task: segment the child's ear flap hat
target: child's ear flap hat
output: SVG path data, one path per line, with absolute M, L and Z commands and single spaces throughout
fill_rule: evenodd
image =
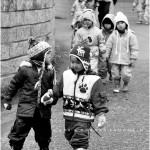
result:
M 70 56 L 74 56 L 80 60 L 83 65 L 84 69 L 87 70 L 88 70 L 88 69 L 90 65 L 90 47 L 86 45 L 82 44 L 77 44 L 71 49 L 70 54 Z
M 44 55 L 47 51 L 51 51 L 51 47 L 47 42 L 43 41 L 39 42 L 37 41 L 32 37 L 30 37 L 28 41 L 29 42 L 29 46 L 28 50 L 27 54 L 28 53 L 31 59 L 33 58 L 37 58 L 35 57 L 38 56 L 43 53 L 43 58 L 40 59 L 44 59 Z M 42 57 L 41 55 L 40 57 Z

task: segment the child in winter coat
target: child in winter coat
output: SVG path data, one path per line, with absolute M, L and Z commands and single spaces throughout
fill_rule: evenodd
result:
M 63 72 L 63 75 L 58 85 L 54 88 L 53 92 L 53 96 L 55 97 L 59 97 L 59 98 L 63 97 L 63 114 L 65 121 L 65 136 L 74 150 L 85 150 L 88 148 L 89 144 L 89 130 L 91 126 L 91 123 L 95 120 L 95 116 L 99 115 L 99 121 L 98 125 L 100 128 L 103 127 L 106 122 L 106 118 L 105 118 L 104 114 L 108 112 L 108 108 L 104 105 L 107 101 L 107 96 L 103 85 L 99 76 L 95 75 L 90 69 L 90 49 L 88 46 L 81 44 L 76 44 L 70 52 L 70 57 L 71 65 L 70 69 L 67 70 Z
M 139 50 L 137 39 L 134 32 L 130 30 L 129 25 L 128 19 L 127 18 L 122 12 L 118 12 L 115 18 L 115 23 L 116 23 L 114 32 L 110 35 L 107 41 L 106 46 L 106 58 L 108 58 L 110 63 L 112 64 L 111 72 L 114 79 L 115 87 L 114 92 L 118 92 L 117 93 L 120 91 L 120 87 L 121 79 L 124 81 L 122 90 L 125 92 L 128 91 L 128 85 L 132 75 L 132 70 L 135 65 L 135 61 L 136 62 Z
M 72 29 L 73 28 L 75 23 L 79 17 L 82 13 L 85 8 L 86 8 L 85 5 L 85 0 L 75 0 L 75 1 L 72 6 L 71 13 L 71 14 L 73 17 L 72 23 L 71 24 Z
M 143 22 L 144 10 L 145 9 L 144 6 L 144 0 L 134 0 L 133 5 L 133 11 L 136 7 L 137 15 L 137 19 L 138 19 L 137 23 L 140 24 Z
M 146 22 L 144 23 L 148 25 L 149 23 L 150 14 L 149 13 L 149 0 L 145 0 L 145 4 L 144 2 L 145 7 L 144 18 Z
M 115 16 L 112 14 L 106 14 L 106 15 L 102 21 L 102 25 L 101 25 L 102 27 L 101 31 L 105 39 L 105 45 L 109 37 L 112 33 L 114 31 L 114 27 L 115 25 L 114 20 Z M 111 71 L 111 63 L 110 65 L 109 60 L 105 60 L 103 59 L 103 55 L 106 55 L 104 54 L 100 54 L 99 61 L 99 76 L 102 78 L 104 83 L 105 83 L 105 80 L 107 76 L 107 71 L 109 74 L 109 80 L 112 81 L 113 81 Z
M 89 46 L 91 50 L 90 53 L 90 63 L 92 71 L 96 72 L 98 75 L 98 65 L 99 55 L 102 50 L 103 52 L 103 49 L 105 41 L 103 36 L 99 28 L 97 27 L 96 26 L 96 20 L 95 16 L 94 11 L 90 9 L 86 9 L 82 14 L 82 16 L 80 17 L 82 24 L 83 27 L 79 29 L 76 33 L 75 40 L 75 44 L 83 43 Z
M 49 144 L 51 140 L 51 121 L 50 123 L 51 115 L 51 105 L 56 104 L 52 102 L 50 106 L 47 101 L 47 103 L 41 103 L 41 98 L 48 90 L 53 88 L 54 83 L 55 79 L 55 74 L 54 69 L 50 62 L 51 57 L 50 52 L 51 54 L 51 46 L 47 42 L 43 41 L 39 42 L 32 38 L 29 41 L 29 47 L 28 52 L 30 57 L 29 61 L 23 61 L 20 66 L 17 72 L 10 82 L 7 90 L 4 95 L 4 107 L 9 110 L 11 109 L 11 103 L 12 99 L 16 94 L 19 90 L 19 99 L 16 117 L 14 124 L 8 136 L 10 145 L 13 150 L 21 150 L 31 128 L 33 128 L 35 135 L 35 140 L 38 144 L 41 150 L 48 150 Z

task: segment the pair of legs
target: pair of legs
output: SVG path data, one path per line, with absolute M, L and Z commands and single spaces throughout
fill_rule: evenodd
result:
M 101 24 L 103 19 L 105 15 L 109 13 L 110 5 L 111 2 L 100 1 L 99 3 L 98 10 L 98 14 L 99 12 L 98 17 L 100 27 L 101 29 Z
M 11 140 L 9 141 L 11 148 L 12 146 L 13 150 L 21 150 L 23 146 L 25 140 L 28 135 L 29 132 L 32 127 L 35 133 L 35 140 L 38 144 L 40 148 L 40 150 L 49 150 L 49 144 L 51 140 L 51 126 L 50 119 L 47 119 L 41 118 L 40 114 L 38 110 L 36 110 L 33 118 L 29 117 L 17 117 L 13 126 L 11 129 L 10 134 L 9 132 L 8 138 Z
M 89 131 L 91 124 L 90 122 L 81 122 L 70 120 L 65 120 L 65 137 L 69 142 L 69 143 L 72 147 L 75 150 L 86 150 L 88 148 L 89 144 Z
M 150 16 L 149 11 L 149 6 L 146 6 L 144 16 L 144 18 L 146 22 L 146 24 L 149 24 L 149 20 Z
M 121 78 L 124 83 L 123 86 L 123 89 L 121 89 L 125 92 L 128 91 L 128 87 L 129 81 L 130 81 L 132 76 L 131 71 L 132 73 L 132 67 L 128 65 L 116 64 L 112 64 L 112 66 L 111 70 L 112 76 L 114 80 L 115 86 L 114 92 L 119 92 L 120 90 L 120 88 Z
M 137 23 L 139 23 L 139 24 L 143 22 L 144 12 L 142 11 L 137 11 L 137 19 L 138 19 Z

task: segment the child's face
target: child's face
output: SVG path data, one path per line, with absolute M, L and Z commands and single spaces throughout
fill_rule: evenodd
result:
M 84 68 L 80 60 L 74 56 L 70 56 L 71 66 L 71 68 L 75 70 L 75 72 L 79 72 L 83 70 Z
M 51 52 L 50 51 L 46 54 L 45 63 L 45 64 L 49 65 L 51 61 L 51 54 L 50 56 Z
M 111 29 L 111 24 L 105 23 L 104 26 L 104 28 L 108 30 Z
M 119 21 L 119 23 L 118 21 L 116 25 L 118 30 L 123 31 L 124 31 L 126 27 L 126 23 L 122 21 Z
M 92 26 L 93 22 L 90 20 L 85 18 L 83 21 L 83 25 L 88 27 L 88 28 Z

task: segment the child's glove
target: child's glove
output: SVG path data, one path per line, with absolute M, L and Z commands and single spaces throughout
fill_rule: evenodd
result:
M 53 93 L 52 89 L 49 89 L 48 92 L 43 95 L 41 99 L 41 104 L 42 102 L 45 106 L 52 103 L 53 101 L 53 96 L 52 98 L 53 94 Z
M 12 106 L 11 103 L 6 103 L 5 101 L 4 106 L 4 108 L 7 110 L 11 110 Z
M 134 59 L 129 60 L 131 61 L 130 66 L 134 68 L 135 66 L 135 64 L 136 60 Z
M 106 116 L 105 118 L 104 114 L 103 114 L 99 116 L 98 121 L 98 126 L 99 128 L 103 128 L 106 123 Z

